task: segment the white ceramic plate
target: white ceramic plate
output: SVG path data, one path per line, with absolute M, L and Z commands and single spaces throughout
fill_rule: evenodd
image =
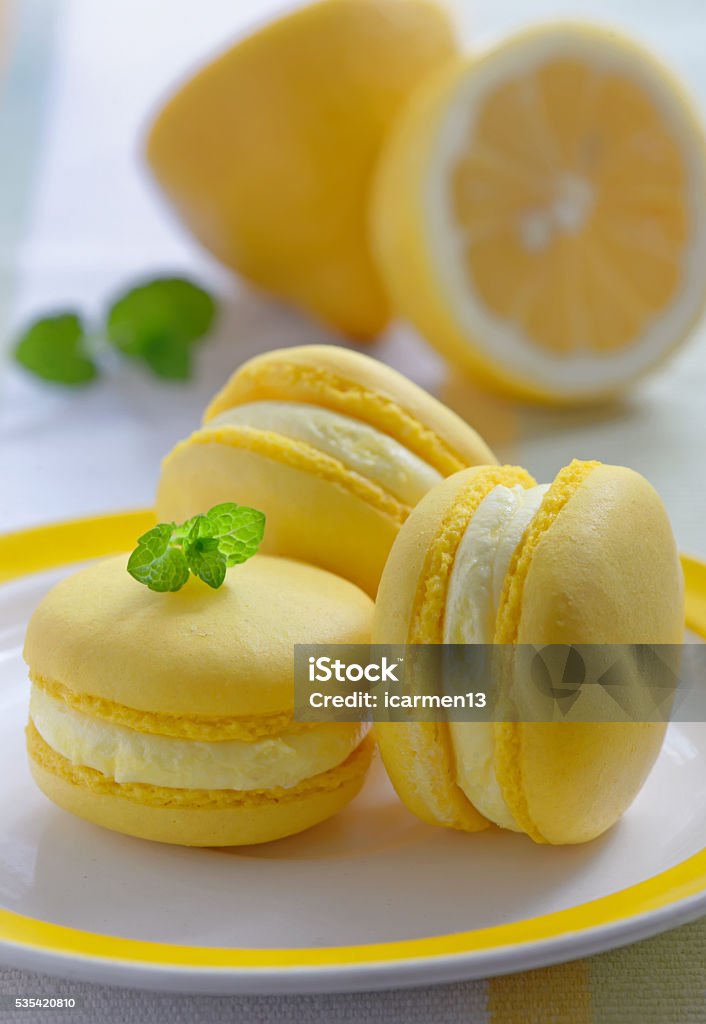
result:
M 102 830 L 56 809 L 34 786 L 26 765 L 23 734 L 29 689 L 20 649 L 27 619 L 38 599 L 66 569 L 21 577 L 0 590 L 0 960 L 16 966 L 101 982 L 196 992 L 307 992 L 392 987 L 505 973 L 587 955 L 653 934 L 706 913 L 706 725 L 673 723 L 659 762 L 634 807 L 609 834 L 588 845 L 570 848 L 537 847 L 528 839 L 506 833 L 462 834 L 424 826 L 401 806 L 377 764 L 361 796 L 338 817 L 300 836 L 259 847 L 220 850 L 194 850 L 147 843 Z

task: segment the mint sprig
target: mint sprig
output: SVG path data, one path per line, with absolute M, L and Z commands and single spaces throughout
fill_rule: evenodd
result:
M 226 559 L 219 549 L 218 542 L 215 538 L 204 537 L 188 541 L 184 547 L 186 561 L 191 572 L 214 589 L 218 589 L 224 581 L 227 569 Z
M 65 312 L 38 320 L 31 324 L 20 337 L 15 346 L 15 358 L 19 364 L 43 380 L 70 386 L 82 386 L 94 380 L 98 374 L 98 369 L 88 350 L 85 329 L 79 316 L 74 312 Z
M 173 592 L 182 588 L 192 573 L 215 590 L 223 584 L 227 569 L 248 559 L 256 553 L 264 536 L 265 514 L 258 510 L 229 502 L 216 505 L 206 513 L 197 515 L 179 525 L 173 522 L 159 524 L 138 539 L 138 545 L 129 558 L 127 570 L 137 581 L 158 592 Z
M 142 283 L 121 294 L 108 310 L 104 324 L 91 331 L 90 344 L 82 319 L 71 309 L 35 321 L 19 336 L 14 352 L 16 361 L 27 370 L 44 380 L 65 385 L 84 385 L 100 375 L 99 359 L 110 346 L 125 357 L 141 363 L 156 376 L 166 380 L 183 381 L 192 376 L 194 346 L 210 332 L 218 309 L 213 296 L 186 278 L 164 277 Z
M 225 559 L 228 568 L 247 560 L 255 554 L 261 542 L 264 533 L 265 515 L 259 510 L 228 502 L 215 505 L 205 516 L 197 516 L 190 520 L 190 538 L 213 538 L 217 540 L 219 549 Z
M 128 571 L 137 581 L 158 592 L 174 592 L 182 588 L 189 578 L 189 567 L 183 551 L 171 543 L 174 523 L 164 523 L 156 526 L 139 538 L 137 547 L 130 557 L 128 564 Z
M 148 365 L 156 375 L 169 379 L 188 379 L 191 374 L 192 346 L 206 335 L 212 327 L 216 311 L 215 301 L 205 290 L 187 280 L 179 278 L 162 278 L 145 283 L 127 291 L 113 303 L 107 314 L 106 333 L 108 341 L 125 356 L 142 361 Z

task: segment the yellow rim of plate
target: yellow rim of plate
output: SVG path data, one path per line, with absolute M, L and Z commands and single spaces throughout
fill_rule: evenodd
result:
M 706 848 L 667 871 L 621 891 L 569 909 L 498 926 L 434 937 L 372 944 L 318 948 L 229 948 L 192 946 L 119 938 L 45 922 L 0 908 L 0 941 L 56 955 L 116 961 L 126 965 L 204 969 L 275 969 L 343 967 L 485 952 L 553 939 L 620 922 L 679 903 L 706 890 Z M 28 574 L 130 549 L 138 535 L 155 523 L 151 511 L 139 510 L 59 523 L 0 536 L 0 582 L 4 583 Z M 706 563 L 682 556 L 686 582 L 686 625 L 706 639 Z

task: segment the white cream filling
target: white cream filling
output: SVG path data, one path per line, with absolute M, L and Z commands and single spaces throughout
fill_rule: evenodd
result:
M 210 420 L 207 426 L 241 425 L 278 433 L 293 440 L 301 441 L 335 458 L 349 469 L 369 479 L 409 506 L 414 507 L 427 491 L 442 479 L 442 475 L 425 461 L 388 435 L 358 420 L 318 406 L 302 403 L 279 401 L 260 401 L 233 407 Z
M 146 734 L 84 714 L 69 707 L 35 685 L 31 689 L 30 714 L 37 731 L 51 748 L 74 764 L 93 768 L 119 783 L 134 782 L 175 788 L 249 790 L 293 787 L 303 780 L 331 769 L 344 762 L 362 740 L 368 726 L 356 723 L 330 723 L 302 733 L 293 733 L 251 742 L 231 740 L 207 742 Z
M 518 485 L 512 488 L 499 485 L 494 488 L 480 504 L 467 526 L 456 553 L 449 584 L 445 608 L 443 642 L 455 644 L 493 643 L 498 605 L 504 581 L 514 554 L 527 528 L 538 511 L 548 487 L 544 485 L 526 489 Z M 457 782 L 467 797 L 484 816 L 502 827 L 518 831 L 518 827 L 505 801 L 494 771 L 494 723 L 450 722 L 450 730 L 456 765 Z

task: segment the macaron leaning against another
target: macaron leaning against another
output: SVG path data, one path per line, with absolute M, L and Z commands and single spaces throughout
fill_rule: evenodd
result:
M 525 470 L 510 466 L 470 468 L 445 480 L 421 501 L 397 537 L 385 570 L 377 599 L 373 643 L 454 644 L 681 644 L 684 631 L 683 578 L 673 534 L 661 500 L 645 478 L 626 468 L 574 460 L 548 486 L 539 486 Z M 661 748 L 666 726 L 662 721 L 600 720 L 594 721 L 386 722 L 376 725 L 377 740 L 390 778 L 403 801 L 425 822 L 474 832 L 493 824 L 527 834 L 538 843 L 580 843 L 598 836 L 616 822 L 637 796 Z
M 334 346 L 306 346 L 275 351 L 253 358 L 237 370 L 206 411 L 203 426 L 175 448 L 164 460 L 156 501 L 158 518 L 181 520 L 239 493 L 267 514 L 268 527 L 263 550 L 315 564 L 350 579 L 374 597 L 386 559 L 397 532 L 419 499 L 440 480 L 467 466 L 495 462 L 494 456 L 476 432 L 457 415 L 401 374 L 371 358 Z
M 61 581 L 41 602 L 28 625 L 25 650 L 32 687 L 27 742 L 31 771 L 41 790 L 60 807 L 106 828 L 147 839 L 190 846 L 216 846 L 258 843 L 297 833 L 333 815 L 357 795 L 371 758 L 372 738 L 356 723 L 297 723 L 293 717 L 293 645 L 297 643 L 369 643 L 373 602 L 351 583 L 317 568 L 290 561 L 258 555 L 228 574 L 218 591 L 192 577 L 177 593 L 154 593 L 127 574 L 125 555 L 103 560 Z

